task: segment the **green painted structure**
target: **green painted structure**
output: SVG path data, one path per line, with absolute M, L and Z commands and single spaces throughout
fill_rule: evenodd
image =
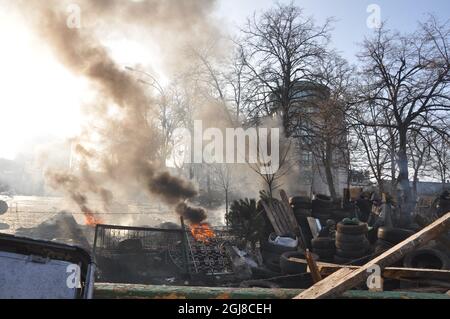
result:
M 95 283 L 94 298 L 101 299 L 165 299 L 291 299 L 302 291 L 301 289 L 278 289 L 256 288 L 234 288 L 212 287 L 180 286 L 146 285 L 128 284 Z M 394 291 L 376 292 L 352 290 L 344 293 L 341 298 L 350 299 L 450 299 L 450 295 L 444 294 Z

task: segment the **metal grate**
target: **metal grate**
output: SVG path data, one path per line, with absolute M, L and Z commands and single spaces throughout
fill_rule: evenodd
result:
M 226 245 L 234 242 L 234 237 L 229 232 L 222 228 L 214 228 L 215 237 L 206 242 L 196 241 L 189 231 L 184 231 L 181 229 L 168 229 L 106 225 L 98 224 L 96 228 L 94 243 L 94 252 L 95 256 L 123 256 L 124 250 L 121 244 L 130 239 L 137 239 L 141 246 L 140 254 L 162 253 L 166 252 L 172 261 L 178 268 L 182 272 L 188 272 L 192 274 L 215 275 L 229 275 L 233 274 L 232 263 L 231 259 L 227 252 Z

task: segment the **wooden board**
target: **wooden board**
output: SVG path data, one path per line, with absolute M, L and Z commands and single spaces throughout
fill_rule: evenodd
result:
M 450 282 L 450 270 L 426 269 L 413 268 L 393 267 L 386 267 L 382 272 L 382 277 L 392 279 L 429 279 L 440 280 Z M 321 275 L 325 277 L 330 275 L 338 270 L 342 268 L 359 269 L 360 266 L 345 265 L 341 265 L 332 263 L 320 262 L 316 262 L 317 267 Z M 307 261 L 304 259 L 295 258 L 291 257 L 290 260 L 297 263 L 307 264 Z
M 371 274 L 367 271 L 375 265 L 383 269 L 400 259 L 410 252 L 437 237 L 446 230 L 450 228 L 450 212 L 445 215 L 415 234 L 406 239 L 377 257 L 373 259 L 358 269 L 344 268 L 340 269 L 329 276 L 298 295 L 293 299 L 311 299 L 332 298 L 337 296 L 363 282 Z

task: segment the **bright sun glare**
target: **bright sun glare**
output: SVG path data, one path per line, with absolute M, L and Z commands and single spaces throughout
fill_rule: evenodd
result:
M 92 101 L 93 95 L 86 80 L 73 74 L 58 62 L 44 42 L 33 32 L 16 12 L 12 12 L 6 8 L 1 8 L 0 13 L 0 38 L 3 42 L 0 54 L 0 158 L 6 158 L 13 159 L 24 147 L 28 148 L 34 139 L 48 137 L 62 139 L 76 135 L 80 130 L 82 119 L 81 106 L 89 101 Z M 105 44 L 111 51 L 113 58 L 123 65 L 132 65 L 136 63 L 147 64 L 159 54 L 130 41 L 124 44 L 125 40 L 113 36 L 105 40 Z
M 78 133 L 80 123 L 80 105 L 83 101 L 83 93 L 87 85 L 84 80 L 76 77 L 66 70 L 62 65 L 57 62 L 47 48 L 28 29 L 18 16 L 6 10 L 0 10 L 0 37 L 3 42 L 0 63 L 0 86 L 1 90 L 0 99 L 1 118 L 0 129 L 0 157 L 13 159 L 17 152 L 23 148 L 25 143 L 32 142 L 34 138 L 48 136 L 64 138 Z

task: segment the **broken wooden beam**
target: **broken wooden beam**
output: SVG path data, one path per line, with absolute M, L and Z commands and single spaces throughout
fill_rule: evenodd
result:
M 310 270 L 312 278 L 314 283 L 316 283 L 322 280 L 322 277 L 318 268 L 316 262 L 313 257 L 309 249 L 306 249 L 305 255 L 308 266 L 308 267 Z
M 404 257 L 408 253 L 434 239 L 450 228 L 450 212 L 426 227 L 417 233 L 411 236 L 359 268 L 358 269 L 342 268 L 298 295 L 293 299 L 313 299 L 332 298 L 338 296 L 366 280 L 371 273 L 370 270 L 378 266 L 381 270 Z
M 389 279 L 428 279 L 441 280 L 446 282 L 450 282 L 450 270 L 426 269 L 413 268 L 393 267 L 387 267 L 382 270 L 382 277 Z M 332 263 L 320 262 L 316 262 L 317 267 L 321 275 L 324 277 L 328 276 L 342 268 L 359 269 L 361 266 L 345 265 L 341 265 Z M 307 260 L 291 257 L 290 261 L 307 264 Z

